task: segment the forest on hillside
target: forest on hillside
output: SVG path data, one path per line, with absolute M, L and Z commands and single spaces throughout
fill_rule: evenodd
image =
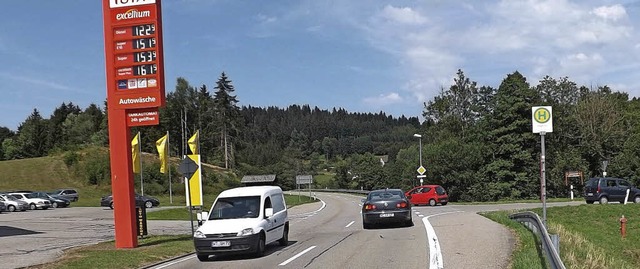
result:
M 169 132 L 171 157 L 178 157 L 190 153 L 186 141 L 197 131 L 199 135 L 200 153 L 204 162 L 217 165 L 239 176 L 251 174 L 276 174 L 280 185 L 286 189 L 295 188 L 295 176 L 303 174 L 330 175 L 333 180 L 323 182 L 315 187 L 366 189 L 389 187 L 409 188 L 417 183 L 416 172 L 421 154 L 423 165 L 427 168 L 425 182 L 443 185 L 449 192 L 452 200 L 479 201 L 532 198 L 539 196 L 540 182 L 540 136 L 531 131 L 531 106 L 552 105 L 554 130 L 546 135 L 546 174 L 549 196 L 569 196 L 564 174 L 568 171 L 582 171 L 586 177 L 602 175 L 604 161 L 608 161 L 607 175 L 625 178 L 636 184 L 640 184 L 640 130 L 638 126 L 640 102 L 635 98 L 630 99 L 627 93 L 614 91 L 606 86 L 593 87 L 579 86 L 567 78 L 544 77 L 533 87 L 519 71 L 506 75 L 498 87 L 480 86 L 459 70 L 449 88 L 442 87 L 439 94 L 424 104 L 422 123 L 417 117 L 393 117 L 384 113 L 353 113 L 340 108 L 322 109 L 307 104 L 284 107 L 267 107 L 239 106 L 232 81 L 223 72 L 210 90 L 207 85 L 193 86 L 184 78 L 178 78 L 175 89 L 167 94 L 167 105 L 160 109 L 160 125 L 132 128 L 132 135 L 140 131 L 142 151 L 156 154 L 155 141 Z M 72 103 L 63 103 L 46 119 L 36 108 L 15 131 L 0 126 L 0 159 L 5 160 L 37 157 L 54 154 L 67 154 L 88 147 L 108 147 L 107 109 L 94 104 L 82 109 Z M 109 183 L 108 158 L 100 158 L 86 176 L 87 184 Z M 144 169 L 144 181 L 157 181 L 157 192 L 163 192 L 163 178 L 154 170 Z M 581 187 L 580 179 L 571 178 L 568 183 Z M 205 180 L 220 180 L 212 175 Z M 418 150 L 422 143 L 422 155 Z

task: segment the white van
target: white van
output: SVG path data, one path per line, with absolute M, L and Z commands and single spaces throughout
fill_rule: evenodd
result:
M 276 186 L 254 186 L 236 188 L 224 191 L 216 199 L 208 214 L 204 212 L 197 219 L 205 222 L 196 230 L 193 236 L 197 256 L 200 261 L 208 260 L 209 255 L 214 254 L 237 253 L 252 253 L 258 256 L 262 256 L 266 245 L 276 241 L 282 246 L 286 246 L 288 242 L 289 225 L 287 208 L 281 188 Z

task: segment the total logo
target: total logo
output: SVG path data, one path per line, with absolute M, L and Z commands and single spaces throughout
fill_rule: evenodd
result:
M 122 89 L 126 90 L 128 88 L 127 85 L 127 80 L 119 80 L 118 79 L 117 84 L 118 89 Z
M 141 18 L 150 17 L 152 13 L 148 10 L 139 11 L 138 9 L 130 9 L 125 12 L 116 14 L 116 20 L 123 20 Z

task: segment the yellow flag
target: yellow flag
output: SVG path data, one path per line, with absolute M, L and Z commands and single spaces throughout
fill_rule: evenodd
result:
M 132 156 L 133 172 L 136 173 L 140 173 L 141 168 L 140 165 L 140 154 L 139 141 L 139 137 L 140 133 L 138 132 L 131 142 L 132 150 Z
M 167 170 L 168 148 L 167 150 L 168 144 L 167 142 L 168 138 L 168 132 L 167 134 L 156 141 L 156 145 L 159 155 L 160 162 L 161 164 L 160 168 L 160 172 L 164 174 Z
M 199 154 L 199 134 L 199 130 L 197 130 L 195 134 L 188 140 L 188 144 L 192 154 Z

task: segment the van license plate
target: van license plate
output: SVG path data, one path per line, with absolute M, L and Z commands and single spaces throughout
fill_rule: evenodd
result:
M 229 247 L 230 245 L 230 241 L 213 241 L 212 243 L 211 241 L 211 246 L 214 247 Z
M 380 214 L 381 219 L 382 218 L 389 217 L 393 217 L 394 215 L 394 213 L 384 213 Z
M 595 194 L 591 193 L 587 193 L 587 196 L 593 196 Z

